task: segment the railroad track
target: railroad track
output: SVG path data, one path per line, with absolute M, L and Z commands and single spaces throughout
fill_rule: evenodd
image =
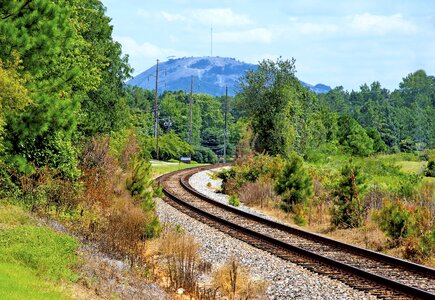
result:
M 427 267 L 340 242 L 315 234 L 256 216 L 213 200 L 198 192 L 189 185 L 189 178 L 199 171 L 219 167 L 213 166 L 188 169 L 163 175 L 158 179 L 162 185 L 166 201 L 176 208 L 194 218 L 236 238 L 284 259 L 291 261 L 317 273 L 339 280 L 352 287 L 384 299 L 435 299 L 435 270 Z

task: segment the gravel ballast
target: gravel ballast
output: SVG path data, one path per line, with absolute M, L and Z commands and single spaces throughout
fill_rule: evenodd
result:
M 237 257 L 243 265 L 249 268 L 253 277 L 267 281 L 269 285 L 267 292 L 268 299 L 377 299 L 365 293 L 354 289 L 340 282 L 307 270 L 297 265 L 274 256 L 264 251 L 260 250 L 193 219 L 177 210 L 160 199 L 157 199 L 157 211 L 162 222 L 181 226 L 199 242 L 201 255 L 204 260 L 212 263 L 214 268 L 222 264 L 232 256 Z M 212 170 L 207 170 L 193 175 L 189 182 L 196 189 L 214 199 L 228 203 L 227 196 L 213 191 L 220 188 L 220 180 L 211 179 L 209 175 Z M 241 207 L 251 211 L 248 207 Z

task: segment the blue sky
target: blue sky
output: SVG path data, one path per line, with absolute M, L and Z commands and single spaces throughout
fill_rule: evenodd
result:
M 135 76 L 155 64 L 156 58 L 165 61 L 168 57 L 207 56 L 211 55 L 211 25 L 213 29 L 213 56 L 232 57 L 254 64 L 265 58 L 275 59 L 280 56 L 284 58 L 295 58 L 298 78 L 311 84 L 322 83 L 335 87 L 342 84 L 346 90 L 358 89 L 361 84 L 379 81 L 383 87 L 394 90 L 405 75 L 423 68 L 429 75 L 435 75 L 435 1 L 429 0 L 377 0 L 356 1 L 286 0 L 253 1 L 243 0 L 152 0 L 102 0 L 114 28 L 114 39 L 122 44 L 124 53 L 130 55 L 130 61 Z

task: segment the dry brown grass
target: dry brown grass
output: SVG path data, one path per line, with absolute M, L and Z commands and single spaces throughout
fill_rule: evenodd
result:
M 166 287 L 174 290 L 182 288 L 191 293 L 195 293 L 198 285 L 198 278 L 200 274 L 209 270 L 210 269 L 210 265 L 203 262 L 199 254 L 199 246 L 192 236 L 169 231 L 164 233 L 160 239 L 159 250 L 160 257 L 159 259 L 161 267 L 167 280 Z
M 236 258 L 232 257 L 227 260 L 227 262 L 222 266 L 212 273 L 212 286 L 221 294 L 231 300 L 242 299 L 264 299 L 267 286 L 267 282 L 260 280 L 256 280 L 252 278 L 248 269 L 242 266 Z
M 266 179 L 261 181 L 259 180 L 253 183 L 249 182 L 245 183 L 238 191 L 237 193 L 240 201 L 249 206 L 259 206 L 260 208 L 274 206 L 280 202 L 280 198 L 276 194 L 273 187 L 272 183 L 270 179 Z

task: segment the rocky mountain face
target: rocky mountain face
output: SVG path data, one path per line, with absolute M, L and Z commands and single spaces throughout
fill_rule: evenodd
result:
M 237 92 L 238 82 L 239 78 L 247 71 L 256 69 L 257 65 L 245 63 L 232 58 L 218 57 L 184 57 L 186 58 L 169 59 L 168 61 L 159 63 L 159 91 L 162 92 L 165 90 L 176 91 L 182 90 L 188 92 L 190 91 L 192 75 L 193 77 L 193 92 L 208 94 L 215 96 L 220 96 L 225 95 L 225 87 L 228 83 L 228 93 L 231 97 Z M 154 66 L 143 72 L 127 82 L 127 84 L 151 90 L 155 90 L 155 84 L 156 64 Z M 316 93 L 323 93 L 327 92 L 332 88 L 322 84 L 311 85 L 301 81 L 301 84 L 310 89 Z

